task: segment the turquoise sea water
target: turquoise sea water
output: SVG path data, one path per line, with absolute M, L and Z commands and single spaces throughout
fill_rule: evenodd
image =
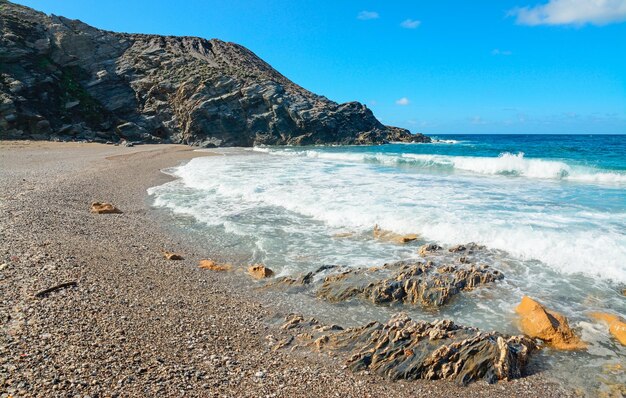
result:
M 497 284 L 462 296 L 437 312 L 405 307 L 413 317 L 428 319 L 447 317 L 463 324 L 518 334 L 513 310 L 524 293 L 567 316 L 578 334 L 590 345 L 586 352 L 543 354 L 556 377 L 574 378 L 594 392 L 612 383 L 626 383 L 624 372 L 604 375 L 607 364 L 625 363 L 626 350 L 608 334 L 606 326 L 589 319 L 589 311 L 604 311 L 626 316 L 626 297 L 619 293 L 626 285 L 626 136 L 502 135 L 446 135 L 431 144 L 396 144 L 355 147 L 282 147 L 211 150 L 221 156 L 202 157 L 169 171 L 177 180 L 149 190 L 155 205 L 192 218 L 206 243 L 220 241 L 224 246 L 243 255 L 249 263 L 262 262 L 282 275 L 300 274 L 328 263 L 362 268 L 408 258 L 418 258 L 417 246 L 432 241 L 445 246 L 473 241 L 488 246 L 490 255 L 476 259 L 502 271 L 506 278 Z M 351 321 L 362 324 L 374 318 L 384 320 L 398 308 L 377 307 L 369 304 L 355 304 L 350 311 L 341 311 Z M 418 233 L 420 241 L 405 246 L 372 240 L 373 225 L 399 233 Z M 349 232 L 352 237 L 338 240 L 334 235 Z

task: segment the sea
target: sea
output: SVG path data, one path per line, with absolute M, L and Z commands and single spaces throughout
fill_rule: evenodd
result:
M 479 260 L 505 273 L 502 281 L 463 295 L 437 311 L 415 308 L 384 307 L 366 303 L 343 306 L 336 314 L 348 323 L 363 324 L 375 319 L 384 320 L 400 309 L 421 320 L 449 318 L 460 324 L 508 333 L 518 333 L 514 309 L 524 294 L 565 315 L 574 329 L 590 347 L 585 352 L 560 352 L 544 350 L 538 355 L 548 374 L 572 384 L 573 379 L 589 394 L 610 392 L 612 386 L 626 383 L 626 349 L 610 336 L 606 326 L 593 320 L 588 313 L 598 311 L 626 315 L 626 135 L 439 135 L 429 144 L 392 143 L 378 146 L 331 146 L 234 148 L 205 150 L 216 156 L 200 157 L 165 171 L 176 179 L 148 190 L 153 206 L 187 220 L 198 241 L 236 252 L 243 263 L 263 263 L 281 276 L 296 275 L 330 264 L 351 267 L 370 267 L 405 259 L 420 259 L 417 248 L 424 243 L 436 243 L 445 247 L 461 243 L 474 242 L 489 248 L 489 256 Z M 400 234 L 418 234 L 418 241 L 403 246 L 373 239 L 372 231 L 374 226 Z

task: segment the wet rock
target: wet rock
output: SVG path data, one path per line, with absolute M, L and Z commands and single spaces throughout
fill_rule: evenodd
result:
M 337 266 L 331 265 L 325 265 L 320 267 L 314 271 L 309 272 L 296 277 L 283 277 L 279 278 L 274 282 L 269 284 L 268 287 L 307 287 L 312 284 L 319 275 L 323 274 L 329 271 L 337 268 Z
M 469 265 L 454 266 L 450 265 L 442 265 L 438 266 L 431 262 L 424 263 L 418 262 L 404 261 L 385 265 L 381 268 L 367 269 L 351 269 L 325 277 L 321 285 L 316 292 L 318 296 L 333 302 L 344 301 L 353 298 L 361 298 L 377 304 L 400 302 L 414 305 L 419 304 L 427 307 L 444 305 L 455 295 L 464 290 L 470 290 L 476 287 L 494 282 L 503 278 L 503 274 L 487 266 Z
M 91 205 L 91 211 L 92 213 L 101 214 L 118 214 L 122 213 L 119 209 L 114 206 L 113 204 L 104 202 L 93 202 Z
M 626 385 L 623 381 L 626 375 L 625 364 L 617 362 L 619 363 L 609 363 L 602 366 L 602 374 L 595 378 L 600 382 L 600 386 L 596 392 L 595 390 L 595 395 L 599 398 L 621 398 L 626 397 Z
M 271 277 L 274 274 L 272 270 L 268 268 L 261 264 L 255 264 L 257 265 L 253 265 L 248 268 L 248 272 L 253 278 L 258 279 L 262 279 Z
M 437 252 L 443 249 L 442 247 L 434 243 L 429 243 L 431 244 L 426 244 L 420 247 L 419 252 L 418 252 L 420 256 L 425 257 L 432 253 Z
M 310 328 L 319 325 L 319 321 L 314 318 L 305 319 L 303 315 L 299 314 L 289 314 L 285 319 L 285 323 L 280 328 L 284 330 L 288 330 L 298 328 Z
M 208 259 L 203 259 L 205 260 L 200 260 L 198 266 L 199 268 L 214 271 L 228 271 L 232 269 L 232 265 L 230 264 L 220 264 L 212 260 Z
M 618 316 L 613 314 L 605 313 L 592 313 L 591 316 L 595 319 L 603 321 L 607 323 L 609 327 L 609 331 L 622 345 L 626 345 L 626 323 Z
M 443 379 L 465 384 L 480 380 L 485 380 L 490 383 L 518 378 L 522 376 L 530 354 L 535 348 L 533 341 L 523 336 L 507 336 L 496 332 L 484 333 L 474 328 L 459 326 L 448 320 L 429 322 L 413 320 L 402 313 L 393 317 L 386 323 L 372 322 L 364 326 L 324 334 L 316 333 L 314 328 L 311 334 L 302 333 L 298 336 L 304 346 L 322 351 L 343 355 L 346 359 L 346 366 L 354 371 L 368 370 L 391 379 L 426 379 L 430 380 Z
M 482 245 L 479 245 L 473 242 L 469 242 L 471 243 L 464 244 L 460 244 L 452 247 L 447 250 L 452 253 L 464 253 L 471 254 L 475 252 L 476 251 L 484 250 L 486 247 Z
M 373 230 L 373 234 L 374 238 L 383 241 L 387 241 L 399 244 L 405 244 L 416 240 L 420 237 L 416 234 L 406 234 L 404 235 L 395 233 L 391 231 L 383 230 L 377 225 L 375 225 Z
M 574 333 L 569 326 L 566 318 L 559 313 L 548 310 L 540 304 L 527 296 L 524 296 L 520 304 L 516 307 L 515 311 L 521 316 L 520 323 L 521 330 L 530 337 L 539 339 L 543 341 L 553 348 L 564 350 L 576 350 L 586 348 L 586 344 L 579 339 Z
M 162 249 L 162 253 L 165 259 L 170 260 L 176 261 L 177 260 L 183 260 L 183 256 L 177 253 L 163 250 Z

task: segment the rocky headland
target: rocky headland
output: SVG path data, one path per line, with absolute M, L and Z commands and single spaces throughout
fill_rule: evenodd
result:
M 429 142 L 430 138 L 401 128 L 386 126 L 379 122 L 365 105 L 355 102 L 340 104 L 310 92 L 292 82 L 243 46 L 214 39 L 118 33 L 97 29 L 80 21 L 43 13 L 5 1 L 0 0 L 0 139 L 82 140 L 100 142 L 180 143 L 207 147 L 226 146 L 339 144 L 378 144 L 392 141 L 413 142 Z

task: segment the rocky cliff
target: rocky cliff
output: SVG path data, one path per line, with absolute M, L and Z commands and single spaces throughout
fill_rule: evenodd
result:
M 422 142 L 431 140 L 421 134 L 413 135 L 408 130 L 382 125 L 367 107 L 357 102 L 338 104 L 308 91 L 290 81 L 250 51 L 237 44 L 199 38 L 117 33 L 96 29 L 79 21 L 41 13 L 28 8 L 0 0 L 0 138 L 112 141 L 168 142 L 207 146 L 293 145 L 336 143 L 341 144 L 365 144 L 391 141 Z

